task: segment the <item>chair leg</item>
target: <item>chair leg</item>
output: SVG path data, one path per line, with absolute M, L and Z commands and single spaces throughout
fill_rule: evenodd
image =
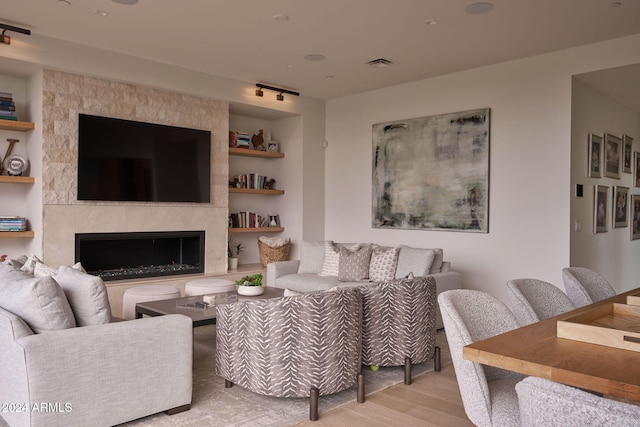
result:
M 412 367 L 411 362 L 411 358 L 407 357 L 405 358 L 404 371 L 404 384 L 409 385 L 411 385 L 412 381 L 412 376 L 411 371 Z
M 311 387 L 310 392 L 310 420 L 313 421 L 317 421 L 319 417 L 318 412 L 318 404 L 319 392 L 318 388 L 314 387 Z
M 364 376 L 361 372 L 358 376 L 357 385 L 358 383 L 357 396 L 357 402 L 360 403 L 364 403 L 365 399 L 365 387 Z
M 436 345 L 434 352 L 434 371 L 439 372 L 441 371 L 441 349 L 437 346 Z
M 229 381 L 230 380 L 225 379 L 225 388 L 231 388 L 233 386 L 233 382 Z

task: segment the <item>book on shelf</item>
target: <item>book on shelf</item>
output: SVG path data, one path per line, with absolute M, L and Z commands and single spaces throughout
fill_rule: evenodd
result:
M 0 116 L 0 120 L 6 120 L 17 121 L 17 117 L 13 116 L 14 117 L 8 116 Z
M 15 105 L 7 105 L 0 102 L 0 111 L 15 111 Z
M 235 228 L 259 228 L 263 222 L 263 216 L 253 212 L 239 212 L 235 213 L 231 213 L 229 216 L 229 223 L 230 227 Z
M 16 117 L 14 116 L 16 115 L 15 111 L 11 111 L 3 110 L 0 109 L 0 116 Z
M 27 231 L 27 219 L 23 217 L 13 216 L 0 216 L 0 231 Z
M 0 90 L 0 98 L 7 98 L 12 99 L 13 95 L 12 93 L 6 92 L 1 92 Z
M 4 106 L 15 107 L 15 103 L 13 101 L 7 100 L 2 100 L 2 98 L 0 98 L 0 106 Z
M 236 188 L 254 189 L 265 189 L 267 185 L 265 185 L 268 180 L 266 176 L 261 175 L 253 173 L 249 174 L 237 175 L 233 177 Z

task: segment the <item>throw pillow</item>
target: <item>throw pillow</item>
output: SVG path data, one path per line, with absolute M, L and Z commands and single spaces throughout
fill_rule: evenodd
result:
M 30 254 L 20 268 L 20 270 L 21 270 L 30 274 L 34 274 L 35 266 L 37 262 L 42 262 L 36 255 L 32 254 Z
M 36 260 L 35 265 L 33 272 L 34 277 L 54 277 L 54 279 L 57 273 L 57 269 L 56 269 L 41 262 L 37 261 Z
M 398 278 L 402 278 L 411 272 L 418 276 L 424 276 L 430 274 L 431 267 L 435 258 L 435 251 L 431 249 L 414 248 L 402 245 L 398 257 L 398 262 L 395 277 Z
M 25 272 L 0 264 L 0 307 L 17 315 L 36 333 L 71 328 L 76 326 L 72 310 L 62 289 L 52 277 L 45 277 L 37 278 Z
M 392 248 L 387 248 L 376 245 L 374 245 L 372 252 L 369 268 L 369 278 L 371 281 L 378 282 L 390 280 L 394 279 L 397 266 L 398 255 L 400 248 L 396 247 Z
M 306 273 L 317 274 L 321 272 L 324 263 L 325 249 L 325 243 L 321 241 L 320 242 L 302 241 L 300 247 L 300 264 L 297 272 L 300 274 Z
M 351 282 L 364 280 L 369 278 L 369 267 L 372 249 L 370 245 L 366 245 L 354 250 L 344 247 L 341 248 L 339 254 L 339 258 L 338 281 Z
M 77 326 L 84 326 L 110 323 L 111 319 L 111 312 L 106 287 L 102 279 L 99 277 L 88 274 L 69 266 L 60 266 L 56 279 L 63 290 L 68 300 L 76 320 Z
M 443 261 L 443 249 L 441 248 L 434 248 L 435 253 L 435 257 L 432 265 L 430 269 L 430 274 L 433 274 L 441 272 Z
M 324 256 L 323 265 L 321 271 L 317 274 L 320 276 L 337 276 L 338 274 L 339 248 L 331 241 L 324 241 Z

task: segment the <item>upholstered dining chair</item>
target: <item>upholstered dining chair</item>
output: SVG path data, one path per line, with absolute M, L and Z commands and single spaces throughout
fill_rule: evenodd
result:
M 523 326 L 533 323 L 573 310 L 574 307 L 571 301 L 565 293 L 553 284 L 537 279 L 531 279 L 524 278 L 509 280 L 507 283 L 508 292 L 512 310 L 520 325 Z
M 480 427 L 495 426 L 519 426 L 519 409 L 515 386 L 524 376 L 516 373 L 482 365 L 463 358 L 462 349 L 466 345 L 518 328 L 519 324 L 513 314 L 507 306 L 491 295 L 481 291 L 463 289 L 442 292 L 438 298 L 446 335 L 465 411 L 470 421 Z
M 346 288 L 334 291 L 304 293 L 296 296 L 257 300 L 218 305 L 216 316 L 216 373 L 225 379 L 225 387 L 229 388 L 236 384 L 259 394 L 275 397 L 310 397 L 310 420 L 318 420 L 318 397 L 339 392 L 357 384 L 357 395 L 359 403 L 364 401 L 364 379 L 361 373 L 362 325 L 362 296 L 358 288 Z
M 360 288 L 363 296 L 363 335 L 362 364 L 374 366 L 404 366 L 404 384 L 412 384 L 411 371 L 412 366 L 433 359 L 435 372 L 441 370 L 440 348 L 436 346 L 436 283 L 433 277 L 422 276 L 411 279 L 398 279 Z
M 570 267 L 562 269 L 562 275 L 567 295 L 571 300 L 575 307 L 577 308 L 617 295 L 614 289 L 609 282 L 596 272 L 582 267 Z
M 640 407 L 637 405 L 618 401 L 602 397 L 568 386 L 538 377 L 529 377 L 516 384 L 516 390 L 519 400 L 521 426 L 526 427 L 581 426 L 598 426 L 637 427 L 640 423 Z

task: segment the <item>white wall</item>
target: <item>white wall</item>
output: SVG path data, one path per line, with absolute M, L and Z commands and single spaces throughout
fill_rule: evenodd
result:
M 463 272 L 464 287 L 485 290 L 507 302 L 506 281 L 513 278 L 534 277 L 562 286 L 561 269 L 570 263 L 571 76 L 577 73 L 640 62 L 640 35 L 481 68 L 328 101 L 326 118 L 328 147 L 325 160 L 326 238 L 338 241 L 368 241 L 386 244 L 406 244 L 419 247 L 441 247 L 445 249 L 445 258 L 452 262 L 454 269 Z M 489 234 L 456 232 L 376 229 L 371 227 L 371 171 L 372 124 L 381 122 L 469 110 L 491 107 L 490 192 Z
M 571 185 L 582 184 L 584 192 L 583 198 L 577 198 L 573 192 L 571 199 L 571 213 L 572 225 L 577 221 L 581 224 L 581 231 L 576 231 L 574 226 L 571 230 L 571 265 L 589 268 L 602 274 L 614 287 L 618 292 L 640 286 L 640 240 L 630 241 L 630 225 L 623 228 L 613 228 L 611 224 L 612 212 L 612 191 L 615 185 L 629 188 L 629 194 L 640 194 L 640 188 L 634 186 L 634 174 L 620 172 L 620 179 L 588 177 L 587 157 L 589 132 L 603 137 L 606 132 L 622 138 L 623 133 L 634 138 L 633 151 L 638 151 L 640 147 L 640 115 L 582 82 L 574 77 L 573 87 Z M 610 201 L 609 224 L 607 233 L 593 234 L 594 185 L 609 186 Z

